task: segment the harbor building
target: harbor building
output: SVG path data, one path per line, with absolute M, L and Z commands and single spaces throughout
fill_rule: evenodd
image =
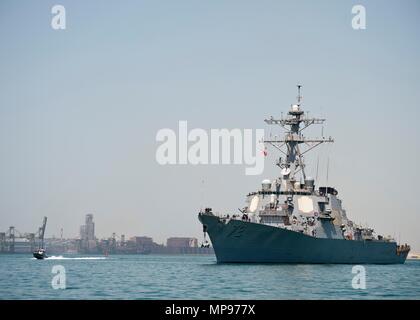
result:
M 80 251 L 83 252 L 94 252 L 97 248 L 97 242 L 95 236 L 95 225 L 93 221 L 93 214 L 87 214 L 85 218 L 85 224 L 80 227 Z
M 193 248 L 198 247 L 198 241 L 196 238 L 182 237 L 171 237 L 167 239 L 167 247 L 170 248 Z

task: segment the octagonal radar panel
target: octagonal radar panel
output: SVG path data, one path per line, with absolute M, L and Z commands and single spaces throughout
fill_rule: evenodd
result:
M 249 207 L 249 212 L 253 213 L 257 210 L 259 202 L 259 198 L 256 194 L 252 199 Z

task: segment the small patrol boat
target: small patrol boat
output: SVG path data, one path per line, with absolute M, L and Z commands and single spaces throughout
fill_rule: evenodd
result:
M 47 258 L 46 252 L 45 249 L 41 248 L 33 252 L 33 256 L 37 259 L 43 259 Z
M 46 251 L 44 245 L 44 238 L 46 225 L 47 221 L 47 217 L 44 217 L 42 226 L 39 229 L 38 234 L 40 242 L 39 244 L 39 248 L 33 252 L 34 259 L 35 258 L 41 260 L 47 258 Z

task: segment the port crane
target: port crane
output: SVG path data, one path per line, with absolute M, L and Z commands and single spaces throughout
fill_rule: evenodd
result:
M 47 217 L 45 217 L 44 216 L 42 225 L 43 226 L 39 227 L 38 231 L 39 245 L 39 249 L 44 248 L 44 240 L 46 225 L 47 221 Z
M 4 252 L 13 253 L 15 252 L 15 243 L 16 239 L 27 239 L 31 246 L 32 252 L 36 246 L 36 240 L 38 240 L 40 246 L 44 246 L 44 239 L 47 220 L 47 217 L 44 216 L 42 226 L 39 227 L 37 232 L 33 233 L 22 233 L 17 230 L 14 226 L 10 226 L 6 232 L 0 232 L 0 252 Z

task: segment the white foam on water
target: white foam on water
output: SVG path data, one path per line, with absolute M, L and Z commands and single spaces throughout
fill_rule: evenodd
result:
M 71 257 L 55 256 L 51 256 L 44 259 L 45 260 L 103 260 L 107 258 L 105 257 Z M 34 259 L 36 260 L 36 258 L 31 258 Z
M 72 257 L 54 256 L 53 256 L 45 258 L 48 260 L 103 260 L 107 258 L 105 257 Z

